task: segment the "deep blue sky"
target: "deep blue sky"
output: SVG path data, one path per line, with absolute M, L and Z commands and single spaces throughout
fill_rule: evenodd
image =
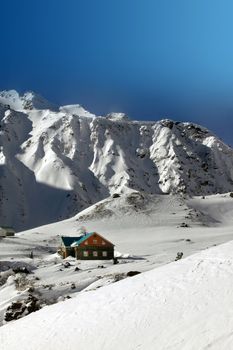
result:
M 211 128 L 227 142 L 233 145 L 233 0 L 228 0 L 9 0 L 1 1 L 0 27 L 1 41 L 0 64 L 0 89 L 34 90 L 57 104 L 80 103 L 94 113 L 104 114 L 110 111 L 124 111 L 134 119 L 156 120 L 166 117 L 177 120 L 194 121 Z

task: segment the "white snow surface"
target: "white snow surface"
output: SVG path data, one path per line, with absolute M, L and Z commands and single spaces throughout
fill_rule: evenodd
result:
M 213 248 L 209 248 L 233 239 L 233 200 L 228 193 L 187 199 L 177 195 L 149 195 L 134 191 L 115 198 L 110 197 L 92 206 L 70 219 L 19 233 L 14 237 L 1 240 L 0 275 L 9 274 L 8 281 L 0 286 L 0 324 L 2 324 L 4 311 L 13 301 L 24 300 L 29 292 L 28 287 L 33 286 L 35 295 L 48 304 L 55 304 L 16 321 L 12 321 L 0 328 L 0 338 L 1 350 L 15 350 L 20 345 L 22 349 L 53 349 L 64 344 L 71 350 L 77 348 L 77 340 L 79 349 L 114 349 L 230 349 L 232 345 L 231 331 L 232 327 L 231 307 L 233 277 L 232 242 Z M 70 263 L 70 267 L 64 269 L 62 257 L 55 253 L 59 243 L 60 235 L 76 236 L 84 225 L 88 231 L 96 231 L 115 244 L 115 251 L 120 263 L 114 266 L 111 261 L 79 261 L 69 256 L 65 261 Z M 16 284 L 17 276 L 10 272 L 10 267 L 22 264 L 33 270 L 27 277 L 24 288 L 18 288 Z M 128 271 L 140 271 L 141 275 L 126 279 Z M 174 262 L 177 252 L 183 252 L 185 259 Z M 34 258 L 29 260 L 29 254 L 33 250 Z M 180 227 L 182 222 L 187 223 L 188 227 Z M 73 299 L 67 301 L 67 295 Z
M 14 236 L 0 239 L 0 350 L 37 350 L 53 350 L 59 348 L 87 350 L 158 350 L 182 350 L 233 349 L 233 312 L 231 307 L 233 296 L 233 200 L 230 193 L 233 183 L 233 151 L 208 130 L 192 123 L 183 123 L 164 120 L 157 122 L 142 122 L 130 121 L 124 113 L 111 113 L 105 117 L 96 116 L 79 105 L 71 105 L 58 108 L 34 93 L 27 93 L 21 96 L 15 91 L 2 91 L 0 95 L 0 206 L 1 224 L 14 225 L 20 232 Z M 64 260 L 57 254 L 61 235 L 78 236 L 84 226 L 89 231 L 97 231 L 115 245 L 115 254 L 119 262 L 116 266 L 110 261 L 78 261 L 71 257 Z M 39 299 L 42 309 L 18 320 L 4 324 L 4 313 L 13 301 L 26 301 L 30 293 Z M 31 273 L 26 275 L 14 272 L 15 267 L 25 266 Z M 174 261 L 178 252 L 183 252 L 185 259 Z M 133 277 L 126 277 L 131 270 L 142 273 Z
M 77 104 L 78 105 L 68 105 L 62 106 L 58 109 L 62 112 L 66 114 L 75 115 L 81 117 L 89 117 L 94 118 L 95 116 L 95 115 L 91 113 L 84 109 L 81 105 Z
M 20 111 L 24 110 L 37 109 L 43 109 L 58 110 L 57 106 L 49 102 L 45 99 L 39 95 L 33 92 L 28 92 L 24 93 L 21 97 L 19 94 L 16 90 L 11 90 L 7 91 L 5 90 L 0 92 L 0 103 L 4 105 L 9 105 L 12 109 Z
M 64 346 L 70 350 L 76 349 L 111 350 L 123 349 L 128 350 L 142 349 L 151 350 L 157 349 L 188 350 L 204 349 L 227 350 L 233 347 L 232 329 L 233 325 L 233 312 L 231 307 L 233 295 L 233 242 L 207 250 L 187 258 L 102 288 L 98 290 L 83 292 L 73 299 L 47 307 L 20 320 L 4 326 L 0 329 L 0 341 L 2 350 L 15 350 L 19 348 L 26 350 L 41 350 L 45 348 L 51 350 Z
M 63 106 L 59 109 L 34 93 L 26 93 L 21 97 L 15 90 L 0 92 L 0 173 L 1 177 L 0 192 L 0 202 L 1 224 L 13 226 L 19 231 L 68 218 L 95 203 L 115 193 L 127 193 L 133 190 L 144 192 L 148 194 L 169 193 L 186 193 L 190 195 L 204 195 L 229 192 L 233 186 L 233 151 L 213 134 L 204 128 L 192 123 L 174 122 L 166 119 L 157 122 L 131 121 L 122 113 L 111 113 L 105 117 L 96 116 L 79 105 Z

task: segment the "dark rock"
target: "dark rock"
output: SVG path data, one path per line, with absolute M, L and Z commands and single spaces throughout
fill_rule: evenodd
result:
M 162 120 L 161 123 L 164 127 L 169 127 L 167 128 L 172 129 L 174 124 L 174 122 L 170 120 Z
M 27 309 L 28 313 L 34 312 L 40 309 L 40 307 L 38 303 L 38 299 L 34 296 L 30 294 L 26 302 L 27 302 Z
M 202 187 L 203 186 L 207 186 L 209 184 L 208 181 L 208 180 L 201 182 Z
M 67 261 L 63 263 L 63 266 L 66 268 L 70 267 L 72 265 Z
M 189 225 L 185 223 L 181 223 L 180 227 L 189 227 Z
M 17 267 L 16 267 L 12 269 L 14 273 L 22 273 L 29 274 L 30 272 L 27 267 L 23 266 L 19 266 Z
M 18 301 L 14 302 L 12 302 L 11 307 L 12 310 L 16 310 L 20 308 L 21 308 L 22 304 L 22 302 Z
M 113 264 L 118 264 L 119 262 L 117 258 L 113 258 Z
M 130 271 L 127 273 L 127 277 L 132 277 L 141 273 L 142 272 L 136 271 Z
M 40 309 L 40 306 L 37 298 L 31 294 L 29 294 L 27 299 L 20 301 L 12 302 L 12 304 L 7 308 L 5 313 L 4 316 L 4 320 L 7 322 L 21 318 L 24 316 L 36 311 Z
M 183 252 L 178 252 L 176 257 L 175 260 L 176 261 L 182 259 L 183 255 Z
M 72 283 L 71 285 L 71 289 L 76 289 L 76 287 L 75 283 Z
M 208 164 L 204 162 L 204 163 L 201 164 L 202 169 L 207 172 L 208 170 Z

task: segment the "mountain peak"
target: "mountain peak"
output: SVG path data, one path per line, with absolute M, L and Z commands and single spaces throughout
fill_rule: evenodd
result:
M 65 105 L 60 107 L 59 110 L 64 113 L 71 115 L 76 115 L 82 117 L 92 117 L 90 118 L 96 117 L 96 116 L 85 109 L 79 104 L 74 104 L 70 105 Z
M 3 223 L 22 228 L 44 224 L 74 215 L 81 210 L 115 193 L 123 194 L 130 190 L 138 191 L 152 195 L 160 193 L 190 195 L 204 195 L 229 192 L 233 190 L 233 150 L 225 144 L 208 130 L 194 123 L 174 121 L 169 119 L 163 119 L 159 121 L 130 121 L 124 113 L 111 113 L 101 119 L 78 105 L 61 106 L 58 112 L 50 109 L 48 102 L 33 92 L 28 92 L 20 96 L 16 90 L 0 92 L 0 103 L 11 104 L 11 110 L 0 108 L 1 135 L 0 144 L 0 162 L 3 175 L 1 182 L 3 199 L 0 203 L 0 210 L 3 214 Z
M 113 112 L 108 114 L 107 113 L 106 118 L 111 120 L 114 121 L 121 121 L 123 120 L 128 121 L 130 120 L 128 116 L 125 113 Z
M 21 95 L 15 90 L 4 90 L 0 92 L 0 103 L 5 105 L 9 105 L 11 109 L 13 109 L 19 111 L 37 109 L 39 110 L 48 109 L 55 111 L 59 108 L 55 105 L 51 103 L 37 93 L 30 91 L 26 92 L 22 95 Z

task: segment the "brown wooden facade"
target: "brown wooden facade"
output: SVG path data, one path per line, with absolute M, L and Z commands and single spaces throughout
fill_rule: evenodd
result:
M 80 237 L 62 237 L 62 244 L 60 250 L 61 255 L 65 258 L 70 255 L 76 257 L 76 259 L 87 260 L 108 260 L 114 258 L 114 245 L 109 241 L 99 234 L 95 232 L 87 233 L 87 234 Z

